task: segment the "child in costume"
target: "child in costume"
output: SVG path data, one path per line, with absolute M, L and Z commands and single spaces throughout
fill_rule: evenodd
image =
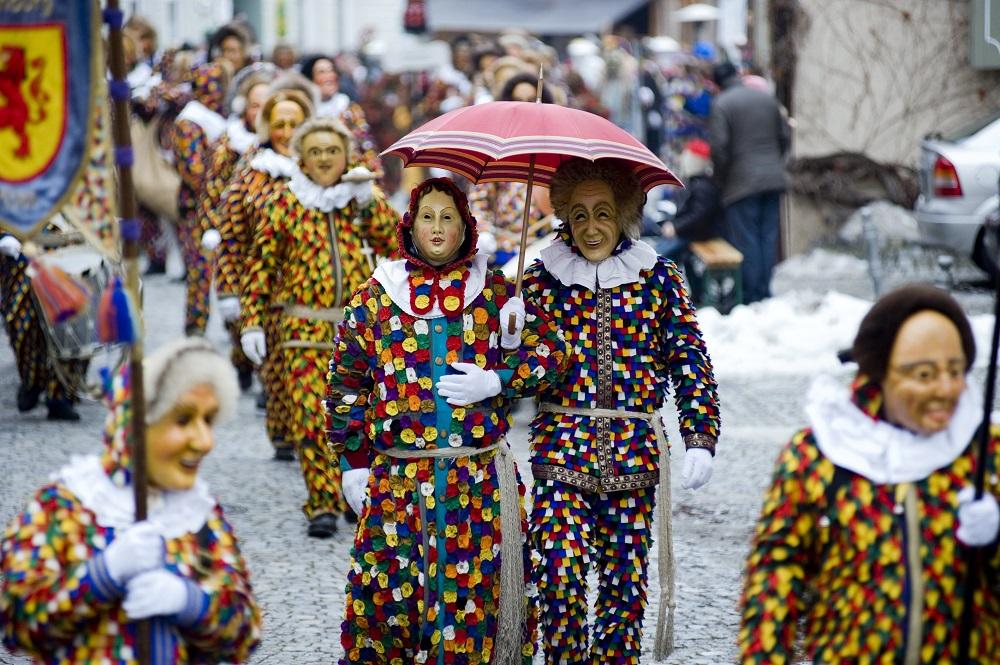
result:
M 510 426 L 510 399 L 534 392 L 559 379 L 567 347 L 542 311 L 512 297 L 513 285 L 498 272 L 487 268 L 487 257 L 476 253 L 477 230 L 465 196 L 449 178 L 436 178 L 415 187 L 399 231 L 400 260 L 382 264 L 347 306 L 330 369 L 327 405 L 330 440 L 344 470 L 344 495 L 361 513 L 347 586 L 346 616 L 342 625 L 343 663 L 530 663 L 534 648 L 534 621 L 527 614 L 525 560 L 526 523 L 521 502 L 523 491 L 505 436 Z M 519 322 L 512 334 L 507 327 L 512 312 Z M 362 509 L 362 496 L 371 498 Z
M 272 193 L 281 188 L 298 169 L 291 155 L 291 140 L 295 129 L 312 114 L 312 106 L 307 95 L 296 89 L 279 87 L 280 79 L 272 87 L 273 92 L 266 100 L 257 121 L 260 146 L 241 161 L 245 162 L 220 196 L 220 205 L 209 216 L 209 224 L 220 231 L 221 241 L 216 251 L 218 307 L 223 319 L 242 330 L 240 300 L 243 278 L 247 269 L 253 232 L 263 215 L 264 204 Z M 260 377 L 266 399 L 266 431 L 274 449 L 274 458 L 283 461 L 294 461 L 293 446 L 288 432 L 290 424 L 283 397 L 284 381 L 279 370 L 280 358 L 277 353 L 277 329 L 281 313 L 269 310 L 264 313 L 263 326 L 268 336 L 268 346 L 273 352 L 260 363 Z
M 309 497 L 303 508 L 309 522 L 309 535 L 328 538 L 336 529 L 336 515 L 342 512 L 339 468 L 331 462 L 324 435 L 325 415 L 323 408 L 327 373 L 336 327 L 352 294 L 369 279 L 374 269 L 374 257 L 364 255 L 365 248 L 382 257 L 394 252 L 397 214 L 382 194 L 374 190 L 371 181 L 360 183 L 342 182 L 350 149 L 350 134 L 340 121 L 326 116 L 309 119 L 296 130 L 292 144 L 300 166 L 286 187 L 272 195 L 255 230 L 249 256 L 251 268 L 244 277 L 242 347 L 249 358 L 258 364 L 267 356 L 268 344 L 262 323 L 272 303 L 282 306 L 277 343 L 291 438 L 296 446 Z
M 525 273 L 524 298 L 550 315 L 572 348 L 566 379 L 540 392 L 540 409 L 531 426 L 533 487 L 532 539 L 543 560 L 537 571 L 544 651 L 547 663 L 639 663 L 642 621 L 646 604 L 647 567 L 657 483 L 661 486 L 660 556 L 662 592 L 658 653 L 670 650 L 673 600 L 669 510 L 670 490 L 668 448 L 658 413 L 672 386 L 685 448 L 684 487 L 696 488 L 708 481 L 719 428 L 718 402 L 711 364 L 681 277 L 673 263 L 658 257 L 654 249 L 637 239 L 644 193 L 633 171 L 616 162 L 575 159 L 560 165 L 550 184 L 551 201 L 562 226 L 557 238 Z M 588 637 L 587 572 L 596 563 L 599 586 L 593 640 Z
M 0 543 L 0 563 L 4 580 L 0 601 L 4 645 L 11 650 L 22 650 L 44 663 L 136 663 L 136 620 L 151 619 L 151 651 L 154 664 L 245 662 L 260 640 L 260 614 L 233 531 L 214 497 L 198 477 L 198 464 L 213 448 L 212 424 L 232 412 L 239 392 L 234 369 L 202 339 L 182 339 L 160 348 L 143 362 L 147 420 L 147 465 L 150 482 L 149 519 L 136 523 L 127 433 L 130 429 L 127 372 L 108 381 L 110 413 L 102 455 L 75 458 L 36 493 L 26 510 L 10 523 Z
M 884 295 L 862 320 L 850 353 L 859 370 L 850 389 L 829 377 L 818 377 L 809 392 L 806 410 L 811 425 L 797 433 L 779 455 L 772 484 L 768 490 L 747 565 L 739 640 L 742 664 L 798 662 L 801 647 L 810 663 L 898 663 L 906 665 L 967 662 L 984 665 L 1000 660 L 1000 507 L 1000 438 L 993 424 L 985 460 L 979 456 L 978 431 L 983 418 L 982 397 L 967 380 L 976 355 L 973 330 L 959 304 L 948 293 L 927 285 L 907 285 Z M 969 661 L 958 659 L 960 623 L 964 611 L 973 613 Z M 968 548 L 978 548 L 979 573 L 970 608 L 963 608 L 969 573 Z M 976 501 L 972 485 L 978 464 L 986 464 L 984 496 Z

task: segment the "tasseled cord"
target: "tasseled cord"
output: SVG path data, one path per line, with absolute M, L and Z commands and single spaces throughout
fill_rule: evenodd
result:
M 30 258 L 27 273 L 37 300 L 49 322 L 53 324 L 62 323 L 86 311 L 89 307 L 92 294 L 85 284 L 77 280 L 57 266 L 44 260 L 44 258 Z
M 103 293 L 100 300 L 97 319 L 97 331 L 99 340 L 106 344 L 118 343 L 133 344 L 136 339 L 138 327 L 137 313 L 132 299 L 124 287 L 120 276 L 115 276 L 113 282 Z

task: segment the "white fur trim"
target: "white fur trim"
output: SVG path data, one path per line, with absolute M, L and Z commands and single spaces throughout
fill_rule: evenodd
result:
M 851 401 L 850 391 L 831 377 L 819 376 L 813 383 L 808 394 L 806 410 L 819 449 L 831 462 L 861 475 L 876 484 L 911 482 L 922 480 L 935 471 L 953 463 L 969 445 L 980 423 L 982 415 L 981 398 L 976 389 L 969 384 L 961 396 L 956 410 L 947 428 L 929 436 L 918 435 L 881 420 L 873 420 Z
M 187 103 L 177 117 L 177 120 L 187 120 L 196 124 L 203 130 L 209 141 L 215 141 L 226 130 L 227 122 L 223 116 L 208 108 L 199 102 L 194 100 Z
M 238 399 L 239 389 L 235 370 L 229 361 L 211 347 L 209 343 L 200 338 L 181 338 L 161 346 L 144 360 L 144 391 L 147 423 L 154 423 L 167 414 L 182 394 L 197 385 L 208 384 L 213 386 L 219 405 L 218 422 L 223 421 L 233 413 Z
M 241 118 L 233 117 L 227 123 L 226 132 L 229 148 L 238 154 L 243 154 L 252 147 L 257 145 L 258 139 L 256 133 L 246 129 Z
M 117 529 L 126 528 L 135 522 L 135 509 L 133 489 L 131 485 L 120 487 L 114 484 L 104 471 L 99 456 L 72 456 L 70 463 L 51 476 L 51 481 L 63 484 L 76 496 L 83 505 L 94 513 L 100 526 Z M 148 497 L 148 521 L 158 526 L 160 534 L 165 538 L 171 539 L 200 530 L 216 505 L 216 500 L 210 495 L 207 485 L 197 478 L 192 489 L 181 491 L 163 491 L 150 487 Z
M 353 198 L 354 193 L 352 184 L 342 182 L 329 187 L 321 187 L 298 169 L 291 177 L 288 184 L 290 190 L 304 207 L 321 210 L 326 213 L 346 207 Z
M 298 167 L 294 160 L 290 158 L 280 154 L 269 148 L 265 148 L 252 158 L 249 166 L 254 170 L 265 173 L 273 177 L 290 178 L 298 171 Z
M 640 281 L 640 273 L 655 266 L 658 256 L 655 250 L 648 244 L 640 240 L 634 240 L 629 248 L 605 259 L 597 264 L 574 252 L 568 244 L 558 238 L 547 247 L 541 250 L 541 259 L 545 268 L 565 286 L 579 285 L 592 291 L 599 285 L 603 288 L 611 288 Z
M 432 310 L 424 314 L 419 314 L 413 311 L 410 302 L 410 286 L 406 264 L 406 260 L 397 260 L 383 262 L 375 270 L 373 276 L 383 287 L 394 303 L 405 312 L 418 318 L 429 319 L 445 316 L 435 299 Z M 477 254 L 473 256 L 472 263 L 469 269 L 470 273 L 465 285 L 465 293 L 464 302 L 466 307 L 477 298 L 484 289 L 488 258 L 484 254 Z

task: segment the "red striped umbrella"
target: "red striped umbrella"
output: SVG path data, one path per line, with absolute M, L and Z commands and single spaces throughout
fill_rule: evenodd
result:
M 562 163 L 572 158 L 621 160 L 633 169 L 645 192 L 660 184 L 681 185 L 679 179 L 641 142 L 609 121 L 591 113 L 558 105 L 511 101 L 486 103 L 457 109 L 432 120 L 406 135 L 381 154 L 398 156 L 406 166 L 426 166 L 446 169 L 459 174 L 476 183 L 504 181 L 533 182 L 547 187 L 553 174 Z M 529 177 L 533 156 L 534 160 L 533 177 Z

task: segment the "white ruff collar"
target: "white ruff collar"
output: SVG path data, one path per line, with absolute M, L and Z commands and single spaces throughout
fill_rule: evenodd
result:
M 229 119 L 226 129 L 226 134 L 228 138 L 228 147 L 238 154 L 242 155 L 249 149 L 257 144 L 258 140 L 256 133 L 248 131 L 240 118 L 235 117 Z
M 350 99 L 346 94 L 337 92 L 330 99 L 320 102 L 316 108 L 316 116 L 328 116 L 339 117 L 350 105 Z
M 288 184 L 289 188 L 299 201 L 306 207 L 320 210 L 326 213 L 346 207 L 353 197 L 352 186 L 348 183 L 341 183 L 328 187 L 321 187 L 298 169 L 296 169 Z
M 280 154 L 269 148 L 265 148 L 252 158 L 250 162 L 250 167 L 254 170 L 266 173 L 272 177 L 276 177 L 289 178 L 298 172 L 297 164 L 290 158 Z
M 227 120 L 221 115 L 203 105 L 197 101 L 189 101 L 177 116 L 177 120 L 188 120 L 198 125 L 204 132 L 210 141 L 214 141 L 226 130 Z
M 813 383 L 808 394 L 806 410 L 819 449 L 831 462 L 863 476 L 877 485 L 919 481 L 956 460 L 969 445 L 981 421 L 983 404 L 977 390 L 969 384 L 961 396 L 955 413 L 946 429 L 928 436 L 918 435 L 881 420 L 873 420 L 851 401 L 850 390 L 837 383 L 832 377 L 820 376 Z
M 413 311 L 410 302 L 409 282 L 405 259 L 382 262 L 375 270 L 373 276 L 383 287 L 394 303 L 405 312 L 418 318 L 429 319 L 445 316 L 440 309 L 436 299 L 431 310 L 423 314 L 419 314 Z M 473 256 L 469 270 L 470 274 L 465 284 L 465 293 L 464 302 L 466 306 L 472 303 L 484 289 L 488 258 L 483 254 L 477 254 Z
M 597 264 L 574 252 L 566 242 L 558 238 L 540 252 L 542 262 L 548 272 L 558 279 L 565 286 L 578 285 L 593 291 L 599 286 L 603 288 L 613 288 L 621 285 L 640 281 L 640 271 L 650 269 L 655 265 L 658 257 L 656 252 L 651 246 L 640 240 L 634 240 L 629 248 L 607 258 Z
M 118 487 L 106 474 L 97 455 L 85 456 L 73 456 L 70 463 L 51 476 L 51 481 L 63 484 L 78 498 L 83 505 L 94 513 L 100 526 L 121 529 L 134 523 L 135 504 L 132 486 Z M 188 533 L 195 533 L 202 528 L 217 503 L 209 493 L 207 485 L 199 479 L 192 489 L 184 491 L 161 491 L 150 487 L 148 499 L 148 521 L 157 525 L 162 536 L 169 539 L 176 538 Z

